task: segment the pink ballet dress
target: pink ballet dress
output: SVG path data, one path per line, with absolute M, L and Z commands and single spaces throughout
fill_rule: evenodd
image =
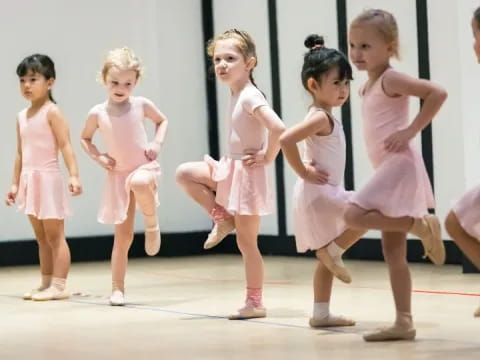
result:
M 302 252 L 319 249 L 334 240 L 347 229 L 343 216 L 345 208 L 352 193 L 345 190 L 342 184 L 345 169 L 346 155 L 345 137 L 342 124 L 328 112 L 320 108 L 312 107 L 305 118 L 309 119 L 316 111 L 323 111 L 328 115 L 333 124 L 332 132 L 325 136 L 312 135 L 305 139 L 304 150 L 302 158 L 305 163 L 314 163 L 315 168 L 327 171 L 329 175 L 329 183 L 322 185 L 310 183 L 300 178 L 296 182 L 294 189 L 293 200 L 295 236 L 297 251 Z
M 229 125 L 228 148 L 228 154 L 217 161 L 206 155 L 204 159 L 212 169 L 212 178 L 217 183 L 216 202 L 222 206 L 231 214 L 244 215 L 267 215 L 273 213 L 275 204 L 273 184 L 269 175 L 269 166 L 261 166 L 252 168 L 244 167 L 241 158 L 249 151 L 258 151 L 263 149 L 267 140 L 267 129 L 253 116 L 253 112 L 259 107 L 269 105 L 262 94 L 253 84 L 248 83 L 237 96 L 231 96 L 228 117 Z
M 38 219 L 63 219 L 71 214 L 66 187 L 63 181 L 58 161 L 58 146 L 47 117 L 48 112 L 55 104 L 49 101 L 39 109 L 36 114 L 27 119 L 27 109 L 22 110 L 18 115 L 18 122 L 21 141 L 22 157 L 22 167 L 17 197 L 17 201 L 19 210 Z
M 382 84 L 384 75 L 395 70 L 387 69 L 372 85 L 368 90 L 362 92 L 363 98 L 362 107 L 363 129 L 369 158 L 375 170 L 374 175 L 363 188 L 352 196 L 351 201 L 366 210 L 376 210 L 389 217 L 398 217 L 409 216 L 417 218 L 426 215 L 429 208 L 434 208 L 434 199 L 432 189 L 424 163 L 420 153 L 410 143 L 407 149 L 401 152 L 387 152 L 384 147 L 384 141 L 391 135 L 397 131 L 406 128 L 409 124 L 409 100 L 408 96 L 391 97 L 385 94 Z
M 479 209 L 480 203 L 480 186 L 476 186 L 462 196 L 452 209 L 461 225 L 464 230 L 471 236 L 479 240 L 480 242 L 480 213 Z
M 150 171 L 156 180 L 160 174 L 160 165 L 156 160 L 151 161 L 146 158 L 145 151 L 148 141 L 144 125 L 144 105 L 147 99 L 140 97 L 130 97 L 130 108 L 124 115 L 116 116 L 107 113 L 107 102 L 94 106 L 89 113 L 97 116 L 99 130 L 102 136 L 108 155 L 116 161 L 114 169 L 107 171 L 107 175 L 98 215 L 98 222 L 106 224 L 121 224 L 126 220 L 130 197 L 130 180 L 137 171 Z M 157 182 L 152 190 L 158 205 Z

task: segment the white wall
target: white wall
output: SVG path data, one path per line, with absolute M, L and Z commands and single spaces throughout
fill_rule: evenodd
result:
M 203 46 L 200 2 L 188 0 L 144 0 L 140 2 L 133 0 L 111 0 L 74 2 L 59 0 L 6 2 L 0 13 L 0 41 L 4 50 L 0 59 L 0 80 L 3 85 L 0 131 L 3 135 L 0 156 L 0 193 L 6 192 L 10 185 L 15 148 L 15 114 L 27 105 L 20 94 L 15 69 L 22 58 L 35 52 L 47 53 L 56 63 L 58 79 L 53 94 L 70 122 L 72 140 L 79 162 L 84 194 L 73 201 L 75 216 L 67 221 L 67 235 L 72 236 L 85 236 L 111 233 L 113 227 L 97 224 L 96 216 L 105 172 L 86 157 L 79 145 L 79 138 L 88 110 L 94 105 L 106 99 L 106 90 L 95 80 L 103 59 L 109 49 L 126 45 L 130 47 L 144 60 L 146 76 L 137 87 L 135 93 L 152 99 L 170 119 L 170 129 L 161 159 L 163 171 L 160 194 L 160 219 L 163 232 L 173 231 L 206 230 L 211 226 L 210 220 L 174 185 L 174 168 L 183 161 L 200 159 L 202 154 L 208 152 L 206 101 L 204 81 Z M 33 238 L 31 229 L 24 215 L 18 214 L 13 210 L 0 205 L 0 217 L 2 221 L 0 240 L 9 240 Z M 142 222 L 137 220 L 137 229 L 142 228 Z
M 75 216 L 66 223 L 69 236 L 85 236 L 111 233 L 113 227 L 97 224 L 96 217 L 104 172 L 83 153 L 79 145 L 79 136 L 89 109 L 106 98 L 105 89 L 94 81 L 105 54 L 111 48 L 127 45 L 134 49 L 145 63 L 146 76 L 136 89 L 136 93 L 151 98 L 170 119 L 170 129 L 161 159 L 163 171 L 160 194 L 161 201 L 160 216 L 163 232 L 177 232 L 209 229 L 211 224 L 207 216 L 174 184 L 174 170 L 181 162 L 201 159 L 208 150 L 207 120 L 201 2 L 193 0 L 142 0 L 141 4 L 134 0 L 85 0 L 77 4 L 60 0 L 47 0 L 40 2 L 7 2 L 0 13 L 0 40 L 4 50 L 0 59 L 0 81 L 3 85 L 0 130 L 4 136 L 0 144 L 0 192 L 6 192 L 10 184 L 15 150 L 15 114 L 27 105 L 19 93 L 15 68 L 23 57 L 35 52 L 50 54 L 57 66 L 58 79 L 53 93 L 70 122 L 73 142 L 78 156 L 85 193 L 73 201 Z M 431 79 L 446 87 L 450 97 L 433 123 L 434 165 L 437 212 L 443 218 L 455 199 L 467 189 L 479 182 L 480 168 L 478 159 L 480 136 L 480 102 L 476 99 L 479 89 L 480 69 L 473 54 L 470 21 L 473 11 L 479 4 L 474 0 L 428 1 Z M 327 46 L 337 47 L 336 0 L 277 0 L 280 76 L 283 119 L 288 126 L 302 120 L 310 100 L 299 80 L 304 51 L 303 41 L 310 32 L 325 35 Z M 234 26 L 247 30 L 256 40 L 259 62 L 254 76 L 271 103 L 272 98 L 267 0 L 214 0 L 214 26 L 216 34 Z M 348 0 L 347 5 L 348 24 L 366 7 L 379 7 L 393 12 L 399 24 L 402 60 L 393 64 L 398 69 L 418 77 L 417 30 L 415 0 Z M 360 188 L 372 175 L 362 136 L 358 88 L 366 79 L 365 74 L 355 72 L 351 92 L 355 187 Z M 2 231 L 0 241 L 33 238 L 32 233 L 25 216 L 1 205 Z M 225 151 L 225 117 L 228 89 L 221 84 L 217 85 L 221 151 Z M 285 163 L 285 175 L 288 229 L 291 234 L 291 197 L 295 176 Z M 263 219 L 262 234 L 278 234 L 277 219 L 275 215 Z M 413 99 L 411 113 L 412 119 L 418 109 L 418 101 Z M 368 236 L 377 237 L 378 233 L 372 232 Z

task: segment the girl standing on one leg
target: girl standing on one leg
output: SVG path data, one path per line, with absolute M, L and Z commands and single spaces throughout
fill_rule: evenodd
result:
M 304 120 L 283 133 L 280 140 L 284 154 L 291 166 L 299 176 L 294 192 L 294 209 L 295 237 L 298 251 L 315 250 L 319 261 L 314 276 L 314 303 L 313 316 L 310 320 L 311 327 L 346 326 L 353 326 L 356 322 L 344 317 L 331 314 L 329 308 L 332 286 L 333 274 L 343 281 L 349 283 L 351 279 L 340 256 L 363 235 L 364 231 L 348 229 L 344 220 L 343 215 L 348 199 L 353 193 L 345 191 L 342 182 L 345 169 L 346 155 L 345 137 L 342 124 L 331 114 L 332 108 L 343 105 L 349 95 L 349 84 L 352 77 L 352 69 L 345 56 L 337 50 L 324 47 L 324 39 L 317 35 L 310 35 L 305 41 L 305 46 L 310 50 L 305 54 L 301 77 L 304 88 L 311 94 L 313 102 Z M 305 140 L 305 148 L 303 160 L 300 156 L 297 143 Z
M 411 143 L 415 136 L 427 126 L 438 111 L 448 95 L 443 89 L 429 81 L 417 79 L 396 71 L 390 67 L 390 58 L 398 55 L 398 30 L 396 21 L 392 14 L 382 10 L 367 10 L 354 19 L 350 27 L 350 54 L 352 62 L 361 71 L 367 71 L 368 80 L 361 91 L 364 135 L 370 160 L 376 171 L 368 183 L 351 198 L 345 216 L 348 226 L 353 228 L 382 230 L 383 253 L 388 266 L 396 310 L 396 319 L 393 326 L 364 335 L 365 341 L 378 341 L 408 339 L 412 339 L 416 336 L 411 313 L 411 280 L 406 255 L 406 234 L 412 233 L 421 239 L 426 255 L 436 264 L 443 264 L 445 260 L 445 252 L 440 230 L 440 224 L 436 216 L 428 214 L 428 209 L 434 206 L 433 193 L 422 157 Z M 409 96 L 421 98 L 424 102 L 421 110 L 412 122 L 409 121 Z
M 109 99 L 105 102 L 94 106 L 90 112 L 81 137 L 82 146 L 89 156 L 108 172 L 98 217 L 100 223 L 115 224 L 114 242 L 111 259 L 112 265 L 112 294 L 110 298 L 110 305 L 124 305 L 124 282 L 128 260 L 128 252 L 133 240 L 135 207 L 138 206 L 144 216 L 145 226 L 145 250 L 148 255 L 153 256 L 157 254 L 160 248 L 160 232 L 157 214 L 157 178 L 160 174 L 160 166 L 156 159 L 161 149 L 167 129 L 168 123 L 166 118 L 151 101 L 143 97 L 130 96 L 142 72 L 142 64 L 129 48 L 121 48 L 110 51 L 104 64 L 101 74 L 101 79 L 108 89 Z M 154 141 L 148 141 L 144 125 L 144 118 L 150 118 L 156 125 Z M 101 133 L 108 153 L 101 153 L 93 143 L 92 139 L 97 129 Z
M 177 170 L 177 181 L 192 198 L 209 213 L 216 224 L 203 247 L 208 248 L 215 246 L 235 228 L 236 238 L 245 266 L 247 288 L 245 306 L 229 319 L 241 319 L 267 316 L 262 301 L 263 277 L 264 272 L 262 256 L 258 248 L 257 239 L 260 223 L 260 217 L 272 213 L 274 209 L 274 189 L 268 175 L 269 169 L 280 149 L 279 138 L 284 129 L 284 125 L 268 104 L 264 96 L 254 83 L 252 73 L 257 63 L 255 45 L 249 34 L 232 28 L 210 42 L 208 46 L 208 54 L 212 57 L 217 78 L 229 86 L 231 94 L 228 117 L 229 128 L 228 139 L 228 154 L 217 162 L 206 155 L 204 161 L 181 164 Z

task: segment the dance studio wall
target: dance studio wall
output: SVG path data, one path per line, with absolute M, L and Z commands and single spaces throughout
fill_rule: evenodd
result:
M 76 216 L 66 221 L 69 236 L 85 237 L 111 234 L 112 228 L 98 224 L 95 217 L 105 173 L 84 154 L 79 145 L 79 136 L 89 108 L 106 99 L 105 89 L 94 81 L 107 49 L 128 44 L 145 61 L 146 73 L 135 93 L 151 98 L 170 119 L 170 129 L 161 159 L 163 171 L 160 193 L 160 217 L 163 232 L 178 233 L 193 231 L 207 231 L 211 225 L 208 217 L 181 192 L 174 183 L 174 170 L 181 162 L 200 159 L 209 151 L 207 95 L 205 78 L 204 45 L 202 2 L 197 0 L 87 1 L 73 3 L 56 0 L 47 0 L 40 2 L 8 3 L 0 14 L 0 37 L 4 50 L 0 59 L 0 80 L 3 86 L 0 128 L 4 137 L 1 143 L 0 190 L 5 192 L 10 184 L 15 148 L 15 113 L 26 105 L 19 92 L 14 68 L 23 57 L 36 51 L 50 54 L 57 63 L 58 79 L 54 94 L 70 122 L 73 143 L 78 156 L 85 193 L 72 201 Z M 429 55 L 430 78 L 448 88 L 449 98 L 433 123 L 433 172 L 438 214 L 443 218 L 454 199 L 480 179 L 480 168 L 478 164 L 480 126 L 478 120 L 480 102 L 476 100 L 480 67 L 476 63 L 471 46 L 470 17 L 478 3 L 472 0 L 444 1 L 394 0 L 244 0 L 212 0 L 212 24 L 215 34 L 233 26 L 244 29 L 253 35 L 257 43 L 259 64 L 254 76 L 270 102 L 274 101 L 275 91 L 279 91 L 282 118 L 289 127 L 302 119 L 310 100 L 300 83 L 300 72 L 304 51 L 303 40 L 308 33 L 318 33 L 325 36 L 327 46 L 338 47 L 339 38 L 346 35 L 347 28 L 339 29 L 338 19 L 344 16 L 347 24 L 364 8 L 379 7 L 392 11 L 399 22 L 402 59 L 393 63 L 395 67 L 414 76 L 419 76 L 419 55 Z M 359 189 L 372 174 L 361 133 L 360 103 L 357 92 L 366 75 L 355 71 L 351 92 L 351 116 L 343 121 L 350 121 L 353 153 L 351 166 L 353 189 Z M 283 169 L 285 185 L 277 195 L 287 202 L 282 215 L 264 218 L 261 235 L 277 235 L 280 224 L 287 222 L 287 234 L 292 235 L 291 197 L 295 176 L 285 163 Z M 3 228 L 0 241 L 31 239 L 32 233 L 26 218 L 5 207 L 0 207 Z M 229 91 L 224 85 L 217 83 L 215 96 L 217 101 L 220 153 L 225 153 L 225 114 Z M 428 23 L 417 24 L 417 10 L 420 4 L 427 5 Z M 418 31 L 428 33 L 428 47 L 418 43 Z M 272 70 L 272 60 L 279 60 L 279 78 Z M 419 108 L 419 102 L 413 98 L 411 111 L 412 117 Z M 270 44 L 278 40 L 278 52 Z M 378 239 L 378 233 L 370 232 L 369 237 Z M 293 241 L 282 234 L 280 241 Z M 272 28 L 272 19 L 278 23 Z M 335 113 L 341 119 L 341 111 Z

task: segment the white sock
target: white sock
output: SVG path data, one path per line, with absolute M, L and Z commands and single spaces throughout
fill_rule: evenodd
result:
M 52 279 L 52 275 L 42 275 L 41 286 L 40 285 L 39 290 L 43 290 L 47 288 L 51 285 Z
M 313 313 L 313 317 L 317 319 L 321 319 L 325 318 L 329 316 L 329 303 L 327 302 L 316 302 L 315 304 L 314 302 Z
M 60 291 L 64 291 L 65 289 L 66 283 L 66 279 L 59 278 L 53 277 L 52 280 L 51 286 L 52 286 L 58 290 Z
M 335 241 L 332 241 L 327 247 L 327 249 L 328 253 L 333 257 L 331 258 L 341 257 L 345 251 L 346 250 L 337 245 Z

